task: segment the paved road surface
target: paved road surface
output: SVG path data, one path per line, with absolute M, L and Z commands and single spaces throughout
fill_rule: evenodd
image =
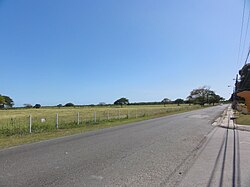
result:
M 226 106 L 218 106 L 161 118 L 121 126 L 53 140 L 37 143 L 25 145 L 0 151 L 0 186 L 102 186 L 174 186 L 181 181 L 183 175 L 193 163 L 195 155 L 206 138 L 207 134 L 213 130 L 211 123 L 222 113 Z
M 225 111 L 226 113 L 219 124 L 218 122 L 219 127 L 214 128 L 211 133 L 209 133 L 205 142 L 202 147 L 198 152 L 194 163 L 185 175 L 179 184 L 180 187 L 186 187 L 203 186 L 212 187 L 216 186 L 249 187 L 250 185 L 250 161 L 249 157 L 250 151 L 249 147 L 250 143 L 250 126 L 244 126 L 244 128 L 234 123 L 234 122 L 231 118 L 234 114 L 232 109 L 229 108 Z

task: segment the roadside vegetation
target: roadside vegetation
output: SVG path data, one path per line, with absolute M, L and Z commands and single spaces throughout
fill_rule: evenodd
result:
M 15 115 L 19 119 L 23 118 L 25 123 L 23 124 L 26 130 L 21 133 L 15 133 L 19 127 L 15 129 L 11 129 L 15 126 L 9 126 L 10 130 L 7 134 L 5 133 L 0 134 L 0 148 L 8 147 L 25 143 L 34 142 L 48 139 L 58 137 L 80 133 L 104 128 L 108 128 L 124 124 L 141 121 L 154 118 L 175 114 L 189 111 L 202 108 L 198 105 L 192 105 L 190 106 L 186 104 L 178 106 L 178 105 L 169 104 L 165 107 L 160 105 L 152 106 L 147 105 L 145 106 L 127 106 L 122 108 L 110 107 L 85 107 L 53 108 L 40 108 L 39 110 L 35 109 L 0 110 L 0 122 L 1 122 L 11 116 L 14 117 Z M 60 117 L 59 120 L 58 130 L 55 125 L 55 119 L 46 124 L 47 123 L 36 122 L 33 126 L 32 133 L 29 133 L 29 123 L 28 114 L 30 113 L 38 119 L 45 116 L 54 118 L 57 111 L 60 115 L 65 117 L 60 121 Z M 119 110 L 122 117 L 118 118 L 113 118 L 100 120 L 97 114 L 97 119 L 95 122 L 91 112 L 95 112 L 98 114 L 104 114 L 108 110 L 114 114 L 119 114 Z M 89 117 L 89 120 L 77 124 L 76 118 L 77 120 L 76 114 L 79 112 L 84 115 Z M 4 129 L 3 126 L 7 124 L 0 124 L 0 129 Z M 127 118 L 127 113 L 129 110 L 129 115 Z M 73 122 L 69 122 L 70 120 L 74 120 Z M 137 110 L 137 117 L 135 111 Z
M 169 104 L 167 105 L 151 105 L 153 106 L 147 105 L 139 106 L 135 105 L 119 107 L 115 105 L 110 106 L 88 107 L 64 107 L 60 108 L 56 107 L 48 108 L 32 108 L 18 109 L 0 110 L 0 135 L 8 136 L 17 135 L 23 135 L 33 133 L 51 132 L 59 129 L 63 129 L 78 128 L 79 126 L 94 125 L 106 122 L 120 121 L 126 119 L 135 119 L 143 117 L 148 117 L 158 115 L 167 114 L 173 112 L 186 111 L 198 108 L 201 106 L 195 105 L 183 105 L 179 106 L 175 104 Z
M 174 114 L 193 110 L 212 105 L 223 101 L 223 98 L 218 95 L 207 87 L 201 87 L 191 91 L 189 96 L 185 99 L 178 98 L 173 101 L 169 98 L 165 98 L 161 101 L 157 102 L 144 102 L 130 103 L 128 98 L 123 97 L 118 99 L 112 104 L 108 104 L 101 102 L 97 105 L 76 105 L 71 102 L 64 104 L 59 104 L 55 106 L 51 106 L 45 107 L 38 103 L 34 104 L 34 105 L 27 103 L 22 107 L 14 108 L 14 101 L 8 96 L 0 95 L 0 148 L 7 147 L 24 143 L 31 142 L 78 133 L 125 124 L 138 121 Z
M 236 118 L 236 124 L 243 125 L 250 125 L 250 116 L 247 112 L 246 105 L 245 107 L 244 101 L 240 101 L 240 103 L 238 99 L 239 104 L 238 102 L 237 106 L 238 105 L 237 109 L 236 107 L 232 109 L 234 109 L 234 115 Z M 245 108 L 244 113 L 242 109 Z
M 239 113 L 237 116 L 236 123 L 240 125 L 250 125 L 250 115 Z

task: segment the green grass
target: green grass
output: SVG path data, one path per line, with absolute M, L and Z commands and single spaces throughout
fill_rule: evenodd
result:
M 57 112 L 62 116 L 65 116 L 65 122 L 59 121 L 59 124 L 63 128 L 55 129 L 54 121 L 47 124 L 48 128 L 43 128 L 43 130 L 33 132 L 33 133 L 0 134 L 0 148 L 4 148 L 22 144 L 27 143 L 35 142 L 43 140 L 75 134 L 104 128 L 108 128 L 120 125 L 149 119 L 193 110 L 202 108 L 199 106 L 189 106 L 185 105 L 181 106 L 171 105 L 166 106 L 168 107 L 158 106 L 130 106 L 122 108 L 102 107 L 92 107 L 70 108 L 50 108 L 32 109 L 4 110 L 0 111 L 0 129 L 6 125 L 1 122 L 7 119 L 11 118 L 16 120 L 17 119 L 27 118 L 29 114 L 38 118 L 46 116 L 47 117 L 54 117 Z M 120 119 L 116 118 L 112 118 L 109 120 L 102 118 L 103 116 L 100 115 L 95 124 L 93 121 L 82 121 L 79 126 L 73 121 L 71 116 L 79 112 L 87 119 L 93 116 L 87 116 L 87 114 L 90 114 L 95 111 L 97 114 L 104 114 L 108 109 L 111 114 L 113 113 L 116 114 L 120 111 L 121 117 Z M 129 110 L 129 118 L 126 116 Z M 25 126 L 27 130 L 27 126 L 28 127 L 25 120 Z M 9 126 L 9 128 L 13 128 L 14 126 Z
M 250 115 L 240 114 L 238 114 L 236 121 L 237 124 L 242 125 L 250 125 Z
M 55 108 L 25 109 L 0 110 L 0 135 L 4 135 L 8 136 L 29 134 L 29 122 L 30 120 L 29 115 L 32 119 L 32 132 L 37 133 L 55 131 L 56 121 L 56 116 L 58 113 L 59 119 L 58 129 L 64 129 L 77 128 L 81 126 L 93 124 L 97 122 L 101 122 L 118 120 L 122 119 L 143 117 L 148 116 L 153 116 L 159 114 L 164 114 L 172 112 L 192 109 L 199 108 L 199 106 L 193 106 L 183 105 L 179 106 L 175 105 L 166 105 L 166 108 L 162 105 L 148 105 L 144 106 L 128 106 L 120 108 L 115 106 L 101 107 L 79 107 L 59 108 L 53 107 Z

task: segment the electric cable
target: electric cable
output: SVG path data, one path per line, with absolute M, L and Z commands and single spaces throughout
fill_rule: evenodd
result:
M 242 60 L 245 49 L 245 47 L 246 39 L 248 35 L 248 31 L 250 18 L 250 10 L 248 16 L 247 21 L 247 25 L 244 39 L 242 51 L 241 56 L 241 62 Z
M 238 67 L 239 61 L 241 50 L 242 40 L 242 36 L 244 24 L 245 10 L 246 4 L 246 0 L 244 0 L 243 13 L 242 13 L 241 28 L 240 37 L 239 48 L 238 52 L 237 65 L 237 69 Z

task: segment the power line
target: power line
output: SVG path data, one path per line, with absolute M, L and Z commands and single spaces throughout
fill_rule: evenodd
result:
M 246 39 L 248 34 L 248 30 L 250 18 L 250 10 L 249 12 L 247 21 L 247 25 L 244 39 L 242 52 L 241 55 L 241 62 L 242 60 L 245 48 Z
M 238 68 L 240 53 L 241 53 L 241 49 L 242 37 L 244 22 L 245 12 L 246 0 L 244 0 L 243 12 L 242 17 L 241 26 L 240 39 L 239 46 L 238 55 L 237 64 L 237 68 Z
M 247 62 L 250 54 L 250 45 L 249 48 L 246 59 L 244 64 L 245 66 Z

